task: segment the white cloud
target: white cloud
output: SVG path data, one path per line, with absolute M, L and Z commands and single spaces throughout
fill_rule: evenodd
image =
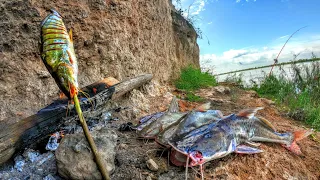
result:
M 242 1 L 240 0 L 236 0 L 236 3 L 240 3 Z M 249 0 L 244 0 L 247 2 L 249 2 Z M 255 2 L 256 2 L 256 0 L 252 0 Z
M 277 39 L 281 39 L 289 37 L 289 35 L 285 35 L 280 37 Z
M 248 68 L 255 67 L 272 64 L 274 59 L 276 58 L 280 50 L 283 45 L 283 42 L 278 42 L 278 44 L 272 46 L 264 47 L 257 48 L 251 47 L 240 49 L 231 49 L 222 53 L 221 55 L 213 54 L 206 54 L 200 55 L 200 64 L 202 68 L 206 68 L 215 67 L 214 72 L 219 73 Z M 285 62 L 293 59 L 293 54 L 299 54 L 298 59 L 311 57 L 311 52 L 313 52 L 318 56 L 320 56 L 320 36 L 311 36 L 308 38 L 300 38 L 295 41 L 290 41 L 286 46 L 282 52 L 279 58 L 279 62 Z
M 209 25 L 213 23 L 214 22 L 208 22 L 207 24 Z
M 205 10 L 205 8 L 204 8 L 206 4 L 207 1 L 203 0 L 195 0 L 191 7 L 190 8 L 190 14 L 193 15 L 198 15 L 200 12 Z
M 173 3 L 177 9 L 182 9 L 184 11 L 183 16 L 188 17 L 190 18 L 191 14 L 193 16 L 198 15 L 203 11 L 205 10 L 206 5 L 210 2 L 215 1 L 213 0 L 180 0 L 181 4 L 178 4 L 176 0 L 173 0 Z

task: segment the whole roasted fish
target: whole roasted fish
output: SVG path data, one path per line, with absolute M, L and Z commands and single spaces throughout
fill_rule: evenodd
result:
M 199 165 L 201 166 L 206 162 L 223 157 L 234 152 L 244 154 L 253 154 L 263 152 L 256 147 L 260 144 L 254 142 L 270 142 L 279 143 L 289 150 L 296 154 L 301 154 L 300 149 L 296 142 L 306 137 L 313 132 L 304 130 L 293 133 L 288 132 L 286 133 L 278 133 L 267 119 L 254 117 L 255 112 L 263 108 L 256 108 L 254 109 L 243 110 L 237 114 L 232 114 L 216 122 L 209 124 L 203 126 L 190 132 L 184 137 L 177 141 L 170 142 L 170 144 L 176 151 L 189 157 L 191 161 L 187 166 L 195 166 Z M 177 159 L 173 159 L 174 162 Z
M 62 18 L 60 14 L 54 10 L 51 10 L 52 13 L 47 16 L 41 23 L 41 47 L 40 49 L 43 62 L 50 73 L 55 80 L 61 91 L 70 99 L 77 95 L 79 90 L 77 77 L 78 75 L 78 68 L 77 59 L 75 55 L 74 50 L 72 35 L 72 30 L 68 33 L 64 24 Z

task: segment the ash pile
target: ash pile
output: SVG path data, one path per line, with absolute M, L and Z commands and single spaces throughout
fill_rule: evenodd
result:
M 60 131 L 47 135 L 44 141 L 33 144 L 22 152 L 16 154 L 14 158 L 0 167 L 0 179 L 8 179 L 12 180 L 21 179 L 41 179 L 48 180 L 73 179 L 101 179 L 101 176 L 93 159 L 90 147 L 83 133 L 82 127 L 76 117 L 65 117 L 62 124 L 60 126 Z M 94 139 L 97 144 L 98 150 L 101 154 L 109 172 L 113 172 L 115 167 L 114 163 L 115 155 L 115 148 L 117 141 L 117 136 L 116 132 L 120 125 L 118 122 L 121 113 L 128 111 L 132 111 L 132 109 L 119 107 L 115 104 L 109 103 L 107 106 L 90 111 L 84 113 L 86 117 L 88 125 Z M 55 108 L 64 107 L 54 102 L 55 105 L 50 105 L 38 112 L 39 114 Z

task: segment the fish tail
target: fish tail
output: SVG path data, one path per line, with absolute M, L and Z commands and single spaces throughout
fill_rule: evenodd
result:
M 293 138 L 294 138 L 291 144 L 289 145 L 284 145 L 285 148 L 294 153 L 298 155 L 302 154 L 301 150 L 297 143 L 297 141 L 299 141 L 305 138 L 314 132 L 311 130 L 299 130 L 301 131 L 297 131 L 293 133 Z

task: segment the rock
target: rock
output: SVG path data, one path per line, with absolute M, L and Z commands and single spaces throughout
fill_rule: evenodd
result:
M 20 172 L 22 172 L 23 168 L 25 164 L 25 161 L 23 157 L 22 156 L 18 156 L 14 158 L 15 164 L 14 163 L 14 168 L 18 170 Z
M 119 149 L 128 149 L 128 145 L 126 144 L 120 144 L 119 147 Z
M 42 179 L 44 180 L 57 180 L 50 174 L 48 175 L 47 176 Z
M 51 76 L 49 72 L 47 71 L 38 71 L 37 74 L 39 78 L 49 78 Z
M 213 88 L 213 90 L 219 93 L 224 94 L 230 94 L 231 90 L 229 87 L 225 86 L 217 86 Z
M 159 167 L 153 159 L 149 159 L 146 163 L 147 163 L 147 167 L 152 171 L 158 171 Z
M 255 98 L 259 97 L 258 93 L 257 92 L 253 90 L 249 90 L 248 92 L 247 90 L 247 94 L 249 94 L 249 96 Z
M 32 149 L 28 149 L 24 151 L 23 156 L 27 161 L 34 162 L 38 160 L 40 154 L 39 152 Z
M 153 179 L 149 176 L 147 176 L 146 180 L 151 180 Z
M 56 152 L 56 156 L 59 175 L 67 179 L 102 179 L 101 175 L 94 160 L 94 158 L 89 145 L 83 133 L 77 134 L 67 135 L 63 138 Z M 92 132 L 91 133 L 94 140 L 97 146 L 97 148 L 107 169 L 111 174 L 115 167 L 114 163 L 115 155 L 115 149 L 117 138 L 116 132 L 106 128 L 102 128 L 102 129 Z
M 271 106 L 271 105 L 275 105 L 275 102 L 271 100 L 264 98 L 260 98 L 259 100 L 264 103 Z

